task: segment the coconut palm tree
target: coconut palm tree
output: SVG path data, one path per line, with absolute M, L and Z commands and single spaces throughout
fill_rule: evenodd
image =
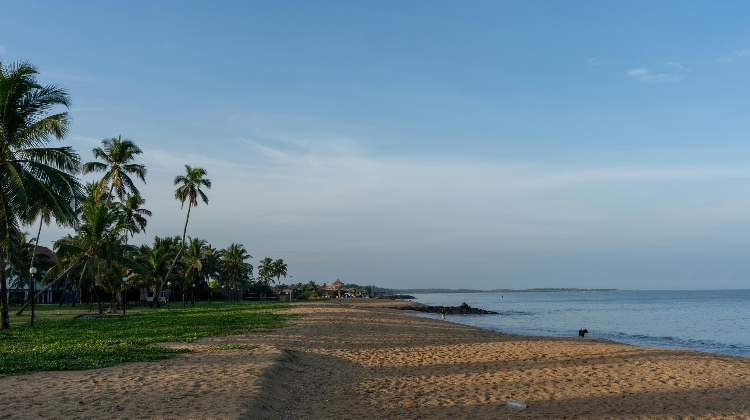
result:
M 211 275 L 215 274 L 216 263 L 214 259 L 216 254 L 214 249 L 208 245 L 206 240 L 195 238 L 188 238 L 188 243 L 183 255 L 182 261 L 185 267 L 184 277 L 187 281 L 187 288 L 191 291 L 191 285 L 199 286 L 207 280 Z
M 136 195 L 133 195 L 128 197 L 120 203 L 119 211 L 123 220 L 123 224 L 125 231 L 125 242 L 127 245 L 129 233 L 131 237 L 138 233 L 144 232 L 148 222 L 145 216 L 152 217 L 152 211 L 139 207 L 144 204 L 146 200 Z
M 286 278 L 287 274 L 287 265 L 288 264 L 284 263 L 283 259 L 277 259 L 277 260 L 273 262 L 272 267 L 273 276 L 277 277 L 277 283 L 281 282 L 280 281 L 280 277 L 282 276 Z
M 201 188 L 204 187 L 211 189 L 211 181 L 205 177 L 207 173 L 203 168 L 193 167 L 185 165 L 186 171 L 186 175 L 178 175 L 174 180 L 174 185 L 180 185 L 175 191 L 175 198 L 180 201 L 183 208 L 186 201 L 188 204 L 188 209 L 182 237 L 182 244 L 178 253 L 175 257 L 168 271 L 157 290 L 157 296 L 161 293 L 162 289 L 183 251 L 185 246 L 186 231 L 189 221 L 190 211 L 192 207 L 197 207 L 199 198 L 206 204 L 208 204 L 208 198 Z M 157 306 L 159 306 L 158 298 L 157 300 Z
M 245 261 L 253 257 L 247 253 L 247 252 L 242 244 L 231 243 L 226 249 L 220 251 L 221 260 L 219 261 L 221 275 L 230 283 L 230 287 L 235 287 L 238 285 L 244 285 L 252 276 L 253 266 Z
M 134 175 L 145 183 L 146 169 L 144 165 L 131 163 L 142 150 L 131 140 L 119 137 L 102 140 L 102 147 L 97 147 L 92 150 L 95 158 L 105 162 L 88 162 L 83 167 L 83 174 L 98 172 L 104 172 L 104 176 L 97 184 L 97 192 L 96 199 L 100 200 L 109 186 L 107 197 L 111 200 L 114 192 L 121 202 L 128 195 L 141 196 L 130 175 Z
M 273 261 L 270 257 L 265 257 L 260 263 L 258 270 L 258 274 L 260 278 L 264 283 L 269 284 L 275 275 L 274 272 Z
M 112 265 L 118 265 L 134 271 L 142 271 L 133 257 L 134 251 L 133 246 L 125 245 L 122 240 L 122 220 L 115 204 L 107 201 L 96 201 L 93 197 L 84 203 L 81 216 L 82 224 L 74 236 L 68 235 L 55 242 L 54 246 L 57 253 L 63 257 L 85 264 L 79 284 L 83 282 L 87 267 L 94 268 L 100 282 L 104 279 L 103 275 L 107 274 Z M 102 310 L 101 303 L 97 294 L 97 299 L 100 303 L 99 308 L 100 314 Z
M 138 257 L 138 262 L 143 268 L 143 274 L 140 283 L 143 287 L 156 292 L 162 280 L 165 276 L 170 266 L 170 262 L 173 260 L 179 249 L 180 239 L 178 235 L 173 237 L 155 237 L 153 246 L 143 245 L 139 248 Z M 159 293 L 156 296 L 155 300 L 158 300 Z
M 37 69 L 30 64 L 23 62 L 4 65 L 0 60 L 0 216 L 0 267 L 4 267 L 12 254 L 20 248 L 20 226 L 29 220 L 29 208 L 34 202 L 55 216 L 72 213 L 73 203 L 80 194 L 81 186 L 75 175 L 80 171 L 80 158 L 71 147 L 46 147 L 53 138 L 62 139 L 67 133 L 70 122 L 67 112 L 52 113 L 60 106 L 66 107 L 70 106 L 70 98 L 63 88 L 53 85 L 42 86 L 36 81 Z M 0 330 L 9 328 L 5 270 L 0 270 Z

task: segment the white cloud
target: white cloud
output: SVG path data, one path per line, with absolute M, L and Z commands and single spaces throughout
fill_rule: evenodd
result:
M 0 54 L 3 54 L 7 51 L 2 47 L 4 46 L 0 45 Z
M 620 60 L 604 56 L 606 57 L 593 57 L 586 60 L 586 61 L 589 66 L 598 68 L 604 70 L 611 70 L 620 67 L 624 64 Z
M 730 63 L 737 59 L 745 57 L 750 56 L 750 49 L 744 49 L 742 50 L 738 50 L 733 52 L 731 55 L 723 57 L 719 60 L 725 63 Z
M 627 74 L 634 79 L 642 82 L 657 83 L 667 83 L 680 81 L 682 79 L 681 75 L 677 72 L 667 73 L 652 73 L 649 69 L 645 67 L 631 69 Z
M 677 70 L 678 71 L 689 71 L 691 70 L 687 69 L 677 62 L 665 62 L 664 64 L 673 68 Z

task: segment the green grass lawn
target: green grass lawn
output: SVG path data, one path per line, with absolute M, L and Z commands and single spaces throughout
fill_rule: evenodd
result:
M 18 309 L 11 307 L 11 330 L 0 332 L 0 375 L 49 370 L 76 370 L 102 367 L 124 362 L 165 359 L 188 350 L 162 348 L 154 343 L 173 341 L 191 341 L 206 336 L 235 334 L 250 331 L 267 331 L 282 327 L 285 321 L 294 317 L 274 312 L 289 306 L 277 303 L 216 303 L 200 303 L 193 307 L 182 308 L 182 304 L 172 304 L 170 309 L 158 309 L 140 308 L 129 309 L 125 317 L 90 319 L 73 319 L 76 315 L 89 312 L 80 306 L 59 308 L 56 304 L 37 305 L 35 327 L 30 327 L 30 307 L 20 318 L 12 314 Z

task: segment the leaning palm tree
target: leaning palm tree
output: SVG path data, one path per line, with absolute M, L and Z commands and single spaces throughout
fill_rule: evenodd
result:
M 43 86 L 37 83 L 36 76 L 38 72 L 34 66 L 24 62 L 5 65 L 0 61 L 0 267 L 5 267 L 12 253 L 18 252 L 20 245 L 20 226 L 29 220 L 29 207 L 34 203 L 50 212 L 54 216 L 70 214 L 81 189 L 80 183 L 75 176 L 80 170 L 80 158 L 71 147 L 46 147 L 53 138 L 62 139 L 67 133 L 70 122 L 67 112 L 52 113 L 58 106 L 70 106 L 70 98 L 63 88 L 53 85 Z M 8 313 L 5 270 L 0 270 L 0 329 L 8 329 L 10 325 Z
M 272 263 L 272 271 L 274 276 L 277 277 L 277 283 L 280 283 L 280 277 L 282 276 L 286 278 L 287 274 L 287 265 L 288 264 L 284 263 L 283 259 L 278 259 Z
M 183 208 L 186 201 L 188 204 L 188 209 L 182 237 L 182 244 L 168 271 L 157 290 L 157 296 L 160 296 L 162 289 L 183 251 L 185 246 L 186 234 L 190 213 L 191 207 L 197 207 L 199 197 L 206 204 L 208 204 L 208 198 L 202 190 L 201 187 L 211 188 L 211 181 L 205 177 L 207 173 L 203 168 L 193 167 L 185 165 L 186 171 L 186 175 L 178 175 L 174 180 L 174 185 L 180 185 L 175 191 L 175 198 L 180 201 Z M 158 300 L 156 305 L 159 306 Z
M 104 176 L 97 184 L 97 200 L 101 199 L 108 186 L 109 187 L 107 196 L 111 200 L 113 191 L 122 202 L 127 195 L 141 196 L 130 175 L 134 175 L 145 183 L 146 167 L 143 165 L 131 163 L 142 150 L 131 140 L 119 137 L 102 140 L 102 147 L 97 147 L 92 150 L 95 158 L 103 160 L 105 162 L 88 162 L 83 167 L 83 175 L 94 172 L 104 172 Z

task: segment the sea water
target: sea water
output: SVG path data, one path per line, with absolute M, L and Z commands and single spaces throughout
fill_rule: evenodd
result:
M 603 338 L 618 342 L 642 346 L 693 350 L 750 357 L 750 290 L 708 290 L 704 291 L 636 291 L 457 293 L 417 294 L 414 300 L 427 305 L 457 306 L 464 302 L 473 307 L 499 312 L 499 315 L 448 315 L 445 320 L 502 332 L 525 335 L 565 337 L 576 337 L 580 329 L 588 329 L 587 337 Z M 420 314 L 427 317 L 440 318 L 440 314 Z

